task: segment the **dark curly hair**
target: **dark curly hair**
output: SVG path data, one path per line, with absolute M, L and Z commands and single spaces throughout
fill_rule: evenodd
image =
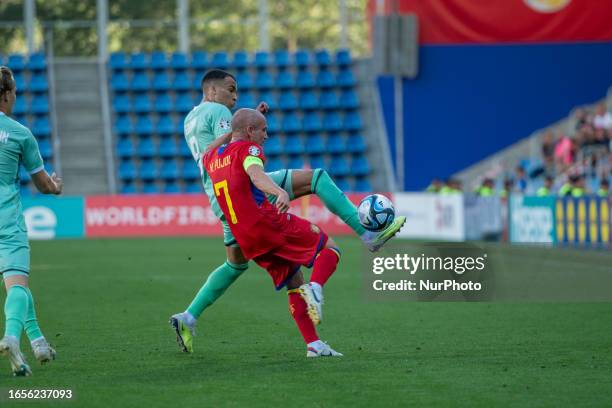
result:
M 16 86 L 14 78 L 11 69 L 5 66 L 0 66 L 0 96 L 3 96 L 7 92 L 11 92 Z

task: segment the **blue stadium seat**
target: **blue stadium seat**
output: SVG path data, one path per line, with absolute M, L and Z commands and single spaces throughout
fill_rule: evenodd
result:
M 160 194 L 161 192 L 159 188 L 154 181 L 149 181 L 151 182 L 145 182 L 143 186 L 143 191 L 142 189 L 143 194 L 147 194 L 151 195 Z
M 134 164 L 131 160 L 122 160 L 119 167 L 119 178 L 123 181 L 130 180 L 134 180 L 136 177 L 136 168 Z
M 140 71 L 149 68 L 149 61 L 146 54 L 142 52 L 135 52 L 137 53 L 132 53 L 130 60 L 130 65 L 129 65 L 132 70 Z
M 155 127 L 155 132 L 160 135 L 170 135 L 175 132 L 176 126 L 171 116 L 166 114 L 167 115 L 160 115 Z
M 326 162 L 323 156 L 321 155 L 315 155 L 309 157 L 309 164 L 312 170 L 313 169 L 319 168 L 323 169 L 327 169 L 328 167 Z
M 181 114 L 185 114 L 191 110 L 194 106 L 192 95 L 189 93 L 181 93 L 177 95 L 175 103 L 175 110 Z
M 121 194 L 129 195 L 132 194 L 136 194 L 137 191 L 135 186 L 133 183 L 129 182 L 125 183 L 124 183 L 121 188 Z
M 29 123 L 27 117 L 24 115 L 18 115 L 13 112 L 14 118 L 16 121 L 24 126 L 29 127 Z
M 335 177 L 342 177 L 348 175 L 350 171 L 349 166 L 346 160 L 341 156 L 332 157 L 329 170 L 331 175 Z
M 116 92 L 123 92 L 128 90 L 130 86 L 128 80 L 127 76 L 124 72 L 120 72 L 118 73 L 113 73 L 111 79 L 111 89 Z
M 247 52 L 243 50 L 239 50 L 241 51 L 236 51 L 233 56 L 232 65 L 235 68 L 239 70 L 243 70 L 248 67 L 249 64 L 249 60 Z
M 26 66 L 25 59 L 23 55 L 21 54 L 12 54 L 8 56 L 7 64 L 10 69 L 14 72 L 18 72 L 24 70 Z
M 189 181 L 198 179 L 200 178 L 200 174 L 199 170 L 197 166 L 193 160 L 189 160 L 185 159 L 180 168 L 180 174 L 182 178 Z
M 287 111 L 291 111 L 297 109 L 298 105 L 297 99 L 292 91 L 286 91 L 281 93 L 278 100 L 278 105 L 281 110 Z
M 300 169 L 304 168 L 304 163 L 303 159 L 299 156 L 292 156 L 294 157 L 290 157 L 288 162 L 287 163 L 287 168 L 290 169 Z
M 289 113 L 284 115 L 282 122 L 282 131 L 285 133 L 295 133 L 300 132 L 301 129 L 299 117 L 294 113 Z
M 357 111 L 351 111 L 346 114 L 343 122 L 343 126 L 346 130 L 353 131 L 357 131 L 363 129 L 363 124 L 360 116 Z
M 347 151 L 351 153 L 361 153 L 365 152 L 366 148 L 366 145 L 363 137 L 359 134 L 352 134 L 349 138 L 347 144 Z
M 343 69 L 338 72 L 336 80 L 337 85 L 343 88 L 352 87 L 356 84 L 352 71 L 349 69 Z
M 367 175 L 370 171 L 370 167 L 367 160 L 364 156 L 361 155 L 353 157 L 351 165 L 351 173 L 356 176 L 363 176 Z
M 139 135 L 150 135 L 154 133 L 153 123 L 148 115 L 139 115 L 135 127 L 135 133 Z
M 40 154 L 44 160 L 46 160 L 50 159 L 53 155 L 53 149 L 49 141 L 47 140 L 40 140 L 39 142 L 38 140 Z
M 266 171 L 273 172 L 271 171 L 276 171 L 280 170 L 284 168 L 284 164 L 279 157 L 274 157 L 274 158 L 270 158 L 266 163 Z
M 247 71 L 239 72 L 236 76 L 236 80 L 238 87 L 239 91 L 249 90 L 253 88 L 253 80 L 251 76 Z
M 144 72 L 135 72 L 132 78 L 130 85 L 130 89 L 134 91 L 141 92 L 145 92 L 149 90 L 151 86 L 149 76 Z
M 172 159 L 166 159 L 162 164 L 161 168 L 160 175 L 162 179 L 167 181 L 174 180 L 178 179 L 179 174 L 178 167 L 176 161 Z
M 290 59 L 288 51 L 284 50 L 278 50 L 274 52 L 274 64 L 279 68 L 285 68 L 289 66 L 290 64 Z
M 307 137 L 306 144 L 306 149 L 305 149 L 308 154 L 315 155 L 321 154 L 325 152 L 325 147 L 323 139 L 319 134 L 312 134 Z
M 147 181 L 157 179 L 159 176 L 159 170 L 155 162 L 149 159 L 150 160 L 143 160 L 140 165 L 138 169 L 138 174 L 140 179 Z
M 135 98 L 133 108 L 135 112 L 140 113 L 147 113 L 152 110 L 151 109 L 152 107 L 150 99 L 148 95 L 146 94 L 138 94 Z
M 120 95 L 115 96 L 112 103 L 113 105 L 113 110 L 117 113 L 125 113 L 130 112 L 132 108 L 130 99 L 127 95 L 123 94 L 118 94 Z
M 41 71 L 45 71 L 47 67 L 45 54 L 41 52 L 37 52 L 30 55 L 27 66 L 30 71 L 36 72 Z
M 163 193 L 166 194 L 176 194 L 181 192 L 181 190 L 179 186 L 176 182 L 172 181 L 170 182 L 166 182 L 163 189 Z
M 39 115 L 40 114 L 47 114 L 49 111 L 49 102 L 45 93 L 40 95 L 36 95 L 32 98 L 31 102 L 30 111 L 35 114 Z
M 329 110 L 336 110 L 339 106 L 338 98 L 335 91 L 328 90 L 321 92 L 319 100 L 319 105 L 322 109 Z
M 295 64 L 298 68 L 303 68 L 307 67 L 310 63 L 310 52 L 306 50 L 298 50 L 295 54 L 294 56 Z
M 271 136 L 265 143 L 264 148 L 266 156 L 269 157 L 276 156 L 282 153 L 282 147 L 280 137 L 276 136 Z
M 124 52 L 113 52 L 110 56 L 109 63 L 109 67 L 112 69 L 110 70 L 119 71 L 123 70 L 128 67 L 128 64 L 126 56 Z
M 144 138 L 140 139 L 138 144 L 137 151 L 138 156 L 145 159 L 155 157 L 157 152 L 157 149 L 153 141 L 149 136 Z
M 190 183 L 189 182 L 186 186 L 185 191 L 187 193 L 195 193 L 200 194 L 203 192 L 203 188 L 200 182 L 199 181 L 195 181 Z
M 274 113 L 270 113 L 266 116 L 268 128 L 268 133 L 273 134 L 279 132 L 281 129 L 280 122 L 277 116 L 278 115 L 272 114 Z
M 275 82 L 275 86 L 280 89 L 290 89 L 295 87 L 295 81 L 291 73 L 288 71 L 283 70 L 279 72 L 276 78 Z
M 51 135 L 51 126 L 49 120 L 47 116 L 39 116 L 34 118 L 31 129 L 34 135 L 38 138 L 43 138 L 47 137 Z
M 255 108 L 257 103 L 255 99 L 253 94 L 249 92 L 239 93 L 239 97 L 236 104 L 236 109 L 245 108 Z
M 264 69 L 270 66 L 270 56 L 268 52 L 264 51 L 259 51 L 255 53 L 253 64 L 256 68 L 260 69 Z
M 118 135 L 128 135 L 134 132 L 134 126 L 131 119 L 128 115 L 120 115 L 116 118 L 115 125 L 115 133 Z
M 187 55 L 181 52 L 174 52 L 171 57 L 170 65 L 173 70 L 177 71 L 184 70 L 188 68 L 189 67 L 189 63 L 187 57 Z
M 264 91 L 259 93 L 259 98 L 257 98 L 258 103 L 261 102 L 266 102 L 269 106 L 270 110 L 274 110 L 278 109 L 278 104 L 275 97 L 274 98 L 272 93 L 268 91 Z
M 327 142 L 327 152 L 333 154 L 344 153 L 346 149 L 344 139 L 338 134 L 334 133 L 329 135 Z
M 153 105 L 153 110 L 159 113 L 165 113 L 173 111 L 173 103 L 171 97 L 166 93 L 160 93 L 156 95 Z
M 204 75 L 204 72 L 200 73 L 196 72 L 193 77 L 192 80 L 192 85 L 191 89 L 196 91 L 199 93 L 203 92 L 202 91 L 201 86 L 201 81 Z
M 177 156 L 179 152 L 174 137 L 163 137 L 160 142 L 159 147 L 159 155 L 163 158 L 169 158 Z
M 169 63 L 166 53 L 161 51 L 155 51 L 151 53 L 150 67 L 154 70 L 164 70 L 168 68 L 170 64 Z
M 342 92 L 340 98 L 340 107 L 343 109 L 357 109 L 359 106 L 359 100 L 357 94 L 353 90 L 349 89 Z
M 169 90 L 171 86 L 170 81 L 170 80 L 167 73 L 163 71 L 159 71 L 161 72 L 156 72 L 153 77 L 152 86 L 155 91 L 165 91 Z
M 347 179 L 345 178 L 335 178 L 334 180 L 337 186 L 341 191 L 350 192 L 352 191 L 352 189 Z
M 313 112 L 309 112 L 304 115 L 302 122 L 302 130 L 309 133 L 318 132 L 322 129 L 322 125 L 319 113 Z
M 193 69 L 202 71 L 208 68 L 210 64 L 209 65 L 208 57 L 207 53 L 203 51 L 196 51 L 192 53 L 191 58 L 191 66 Z
M 192 153 L 189 148 L 189 147 L 184 139 L 179 142 L 179 156 L 185 159 L 191 159 L 193 158 Z
M 352 63 L 352 59 L 350 53 L 350 51 L 346 49 L 341 49 L 336 52 L 336 65 L 343 68 L 346 67 L 350 66 Z
M 315 86 L 315 82 L 311 72 L 307 71 L 299 71 L 297 75 L 296 82 L 296 86 L 301 89 L 310 89 L 314 87 Z
M 307 110 L 313 110 L 318 108 L 319 104 L 316 96 L 314 92 L 310 91 L 305 91 L 300 94 L 299 103 L 299 105 L 300 109 Z
M 326 67 L 330 65 L 331 65 L 331 57 L 328 51 L 324 49 L 320 50 L 315 51 L 315 59 L 317 64 L 321 67 Z
M 270 73 L 268 72 L 260 71 L 257 76 L 255 81 L 255 85 L 258 89 L 263 90 L 270 89 L 273 87 L 274 83 L 273 79 Z
M 37 93 L 47 92 L 48 90 L 48 84 L 47 80 L 46 75 L 42 74 L 37 74 L 39 75 L 33 75 L 31 78 L 29 86 L 29 90 L 32 92 Z
M 284 152 L 290 155 L 297 155 L 305 153 L 305 148 L 302 140 L 299 136 L 293 135 L 292 136 L 288 136 L 285 140 L 284 148 Z
M 26 113 L 28 109 L 27 106 L 27 99 L 24 95 L 20 97 L 16 98 L 13 108 L 13 114 L 18 115 L 20 115 Z
M 327 88 L 331 88 L 335 86 L 335 79 L 333 75 L 330 71 L 326 70 L 322 70 L 317 74 L 316 83 L 318 87 L 326 89 Z
M 181 118 L 175 122 L 175 128 L 174 133 L 178 135 L 183 136 L 184 134 L 184 118 Z
M 215 68 L 221 69 L 225 69 L 229 67 L 230 66 L 228 58 L 227 52 L 221 51 L 217 52 L 215 52 L 212 57 L 210 65 Z
M 27 91 L 28 91 L 28 85 L 25 81 L 23 74 L 19 72 L 14 72 L 13 75 L 15 82 L 15 83 L 17 90 L 17 94 L 21 94 Z
M 361 177 L 356 180 L 353 190 L 357 192 L 371 192 L 372 188 L 370 183 L 367 178 L 361 178 Z
M 342 123 L 340 117 L 337 112 L 333 111 L 325 114 L 323 120 L 323 127 L 325 131 L 329 132 L 333 132 L 342 130 Z
M 121 137 L 117 144 L 116 152 L 119 158 L 124 159 L 130 158 L 134 156 L 135 152 L 134 145 L 130 137 Z

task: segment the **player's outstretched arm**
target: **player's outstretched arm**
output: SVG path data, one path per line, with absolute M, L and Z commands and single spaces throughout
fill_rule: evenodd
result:
M 209 144 L 204 153 L 206 153 L 215 149 L 225 144 L 227 144 L 231 141 L 232 135 L 232 131 L 221 136 L 216 139 L 210 144 Z
M 32 180 L 38 191 L 44 194 L 61 194 L 63 187 L 63 180 L 54 172 L 50 177 L 44 169 L 40 171 L 31 175 Z
M 277 197 L 276 203 L 275 204 L 281 214 L 288 211 L 290 202 L 288 194 L 276 184 L 272 180 L 264 171 L 263 166 L 256 164 L 252 164 L 245 170 L 253 183 L 257 188 L 265 193 L 273 195 Z

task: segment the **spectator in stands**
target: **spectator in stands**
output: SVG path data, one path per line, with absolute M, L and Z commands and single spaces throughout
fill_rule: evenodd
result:
M 506 178 L 508 179 L 505 179 L 503 184 L 503 188 L 499 195 L 502 199 L 503 198 L 507 199 L 509 195 L 513 192 L 514 188 L 514 182 L 512 179 Z M 517 169 L 519 168 L 523 169 L 521 167 L 517 167 Z
M 476 192 L 479 196 L 484 197 L 489 197 L 494 195 L 495 193 L 494 187 L 494 183 L 493 179 L 489 178 L 485 178 L 482 183 L 481 186 L 476 189 Z
M 594 130 L 594 134 L 593 136 L 594 140 L 593 144 L 597 146 L 601 146 L 606 148 L 607 150 L 609 147 L 609 137 L 607 129 L 603 128 L 595 128 Z
M 427 187 L 426 192 L 435 193 L 439 193 L 443 186 L 443 185 L 442 181 L 436 178 L 432 180 L 431 184 Z
M 571 196 L 575 198 L 578 198 L 583 196 L 588 193 L 585 187 L 585 177 L 581 175 L 576 177 L 573 183 L 571 191 Z
M 612 130 L 612 114 L 606 110 L 606 106 L 605 103 L 600 103 L 597 107 L 595 115 L 593 119 L 593 126 L 597 129 L 603 129 Z
M 539 197 L 543 197 L 548 196 L 550 195 L 554 180 L 551 176 L 546 176 L 545 180 L 544 181 L 544 185 L 541 187 L 536 191 L 536 195 Z
M 555 146 L 555 160 L 556 168 L 561 172 L 568 168 L 574 161 L 575 145 L 574 141 L 566 135 L 561 135 Z
M 440 194 L 444 195 L 457 194 L 461 194 L 462 192 L 462 186 L 460 181 L 456 179 L 452 178 L 448 179 L 446 183 L 440 190 Z
M 554 164 L 555 148 L 554 137 L 553 132 L 549 130 L 545 133 L 543 137 L 541 149 L 542 157 L 544 165 L 547 170 L 551 168 Z
M 571 195 L 573 186 L 578 176 L 574 175 L 570 175 L 569 177 L 560 188 L 558 192 L 558 195 L 562 197 L 566 197 Z
M 515 186 L 518 192 L 522 193 L 526 193 L 525 192 L 527 188 L 527 178 L 524 167 L 518 166 L 517 166 L 515 170 L 515 179 L 516 181 Z M 511 187 L 510 192 L 514 186 L 511 185 Z M 506 184 L 504 181 L 504 185 Z
M 600 197 L 606 197 L 610 196 L 609 185 L 609 181 L 604 177 L 602 177 L 601 180 L 599 188 L 596 194 Z

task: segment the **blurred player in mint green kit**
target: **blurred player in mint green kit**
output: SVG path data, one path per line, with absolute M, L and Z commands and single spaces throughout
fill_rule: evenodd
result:
M 4 306 L 5 322 L 4 336 L 0 342 L 0 355 L 8 357 L 14 376 L 30 376 L 31 371 L 20 350 L 20 338 L 24 330 L 30 341 L 35 358 L 42 364 L 55 359 L 55 352 L 45 339 L 39 327 L 36 316 L 33 297 L 28 287 L 30 264 L 30 252 L 20 198 L 18 173 L 20 164 L 28 171 L 36 188 L 43 194 L 61 194 L 63 181 L 55 175 L 49 176 L 44 169 L 37 142 L 29 129 L 10 118 L 16 98 L 16 86 L 12 73 L 9 68 L 2 66 L 0 70 L 0 269 L 7 295 Z
M 222 221 L 227 261 L 215 269 L 209 276 L 185 312 L 176 314 L 170 318 L 170 322 L 176 333 L 178 344 L 184 352 L 193 352 L 193 337 L 196 321 L 207 307 L 213 304 L 238 277 L 248 268 L 248 262 L 236 242 L 217 202 L 210 179 L 202 167 L 202 155 L 214 140 L 221 137 L 226 138 L 226 142 L 230 142 L 232 114 L 230 110 L 237 103 L 238 85 L 234 76 L 227 72 L 215 69 L 206 73 L 201 82 L 203 101 L 186 116 L 184 123 L 184 132 L 185 138 L 202 175 L 202 181 L 214 213 Z M 396 217 L 395 221 L 383 231 L 378 233 L 366 231 L 360 223 L 355 206 L 336 185 L 324 169 L 307 170 L 297 169 L 285 169 L 267 174 L 277 185 L 286 191 L 291 199 L 315 193 L 329 210 L 345 222 L 362 240 L 369 250 L 376 251 L 388 240 L 396 234 L 405 222 L 406 218 L 402 216 Z M 267 113 L 269 107 L 263 101 L 256 109 L 262 113 Z

